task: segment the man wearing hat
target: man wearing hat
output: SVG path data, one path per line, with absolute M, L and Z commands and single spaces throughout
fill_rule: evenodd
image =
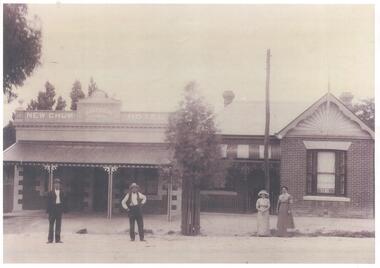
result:
M 139 235 L 140 241 L 145 241 L 144 239 L 143 218 L 141 208 L 146 202 L 146 196 L 139 191 L 139 187 L 136 183 L 132 183 L 129 188 L 129 192 L 126 194 L 121 203 L 124 209 L 128 211 L 130 227 L 130 237 L 131 241 L 135 241 L 135 221 L 137 221 Z
M 48 192 L 47 197 L 47 212 L 49 216 L 49 226 L 48 243 L 52 243 L 54 234 L 54 224 L 55 226 L 55 243 L 62 243 L 60 238 L 61 228 L 62 214 L 64 211 L 65 206 L 66 198 L 61 188 L 61 180 L 57 178 L 54 181 L 53 190 Z

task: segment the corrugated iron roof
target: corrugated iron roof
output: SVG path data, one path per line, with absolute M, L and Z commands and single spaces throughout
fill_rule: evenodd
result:
M 170 164 L 171 154 L 165 145 L 147 144 L 130 144 L 106 143 L 100 144 L 96 143 L 62 143 L 27 141 L 18 142 L 3 152 L 3 160 L 6 162 L 30 162 L 53 163 L 58 163 L 105 164 L 129 164 L 152 165 L 161 165 Z
M 216 116 L 216 125 L 222 135 L 264 135 L 265 127 L 265 102 L 261 101 L 234 101 L 222 109 Z M 312 103 L 300 102 L 270 102 L 270 135 L 273 135 L 282 129 L 310 106 Z

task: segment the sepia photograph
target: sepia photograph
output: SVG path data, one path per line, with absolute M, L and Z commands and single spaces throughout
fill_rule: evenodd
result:
M 375 264 L 375 4 L 191 4 L 71 3 L 49 1 L 50 3 L 2 3 L 3 61 L 3 164 L 2 173 L 3 263 L 298 263 Z

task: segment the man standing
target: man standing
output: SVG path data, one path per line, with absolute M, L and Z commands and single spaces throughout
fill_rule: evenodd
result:
M 136 183 L 132 183 L 129 188 L 129 192 L 126 194 L 121 203 L 124 209 L 128 211 L 130 226 L 130 237 L 131 241 L 135 241 L 135 221 L 137 221 L 139 235 L 140 241 L 145 241 L 144 239 L 143 218 L 141 208 L 146 202 L 146 196 L 139 192 L 139 187 Z
M 64 211 L 66 198 L 61 188 L 61 181 L 57 177 L 54 181 L 54 189 L 48 192 L 47 199 L 47 212 L 49 216 L 49 226 L 48 243 L 53 243 L 54 228 L 55 224 L 55 243 L 63 243 L 60 238 L 61 228 L 62 214 Z

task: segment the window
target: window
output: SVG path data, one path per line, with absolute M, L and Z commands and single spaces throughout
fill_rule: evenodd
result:
M 135 175 L 137 179 L 136 183 L 140 186 L 140 190 L 143 194 L 150 195 L 157 195 L 158 193 L 159 186 L 158 179 L 158 171 L 155 169 L 137 169 Z
M 222 144 L 221 146 L 222 158 L 227 158 L 227 144 Z
M 333 152 L 318 152 L 317 155 L 317 193 L 328 194 L 334 194 L 335 192 L 335 153 Z
M 264 159 L 264 145 L 259 145 L 259 157 L 260 159 Z M 270 160 L 272 153 L 272 148 L 269 144 L 268 149 L 268 157 Z
M 237 145 L 237 158 L 243 158 L 248 159 L 249 157 L 249 145 L 239 145 L 241 144 Z
M 158 193 L 158 178 L 150 178 L 146 179 L 146 189 L 145 193 L 148 195 L 157 195 Z
M 307 150 L 307 194 L 318 195 L 346 195 L 346 151 L 311 150 Z

